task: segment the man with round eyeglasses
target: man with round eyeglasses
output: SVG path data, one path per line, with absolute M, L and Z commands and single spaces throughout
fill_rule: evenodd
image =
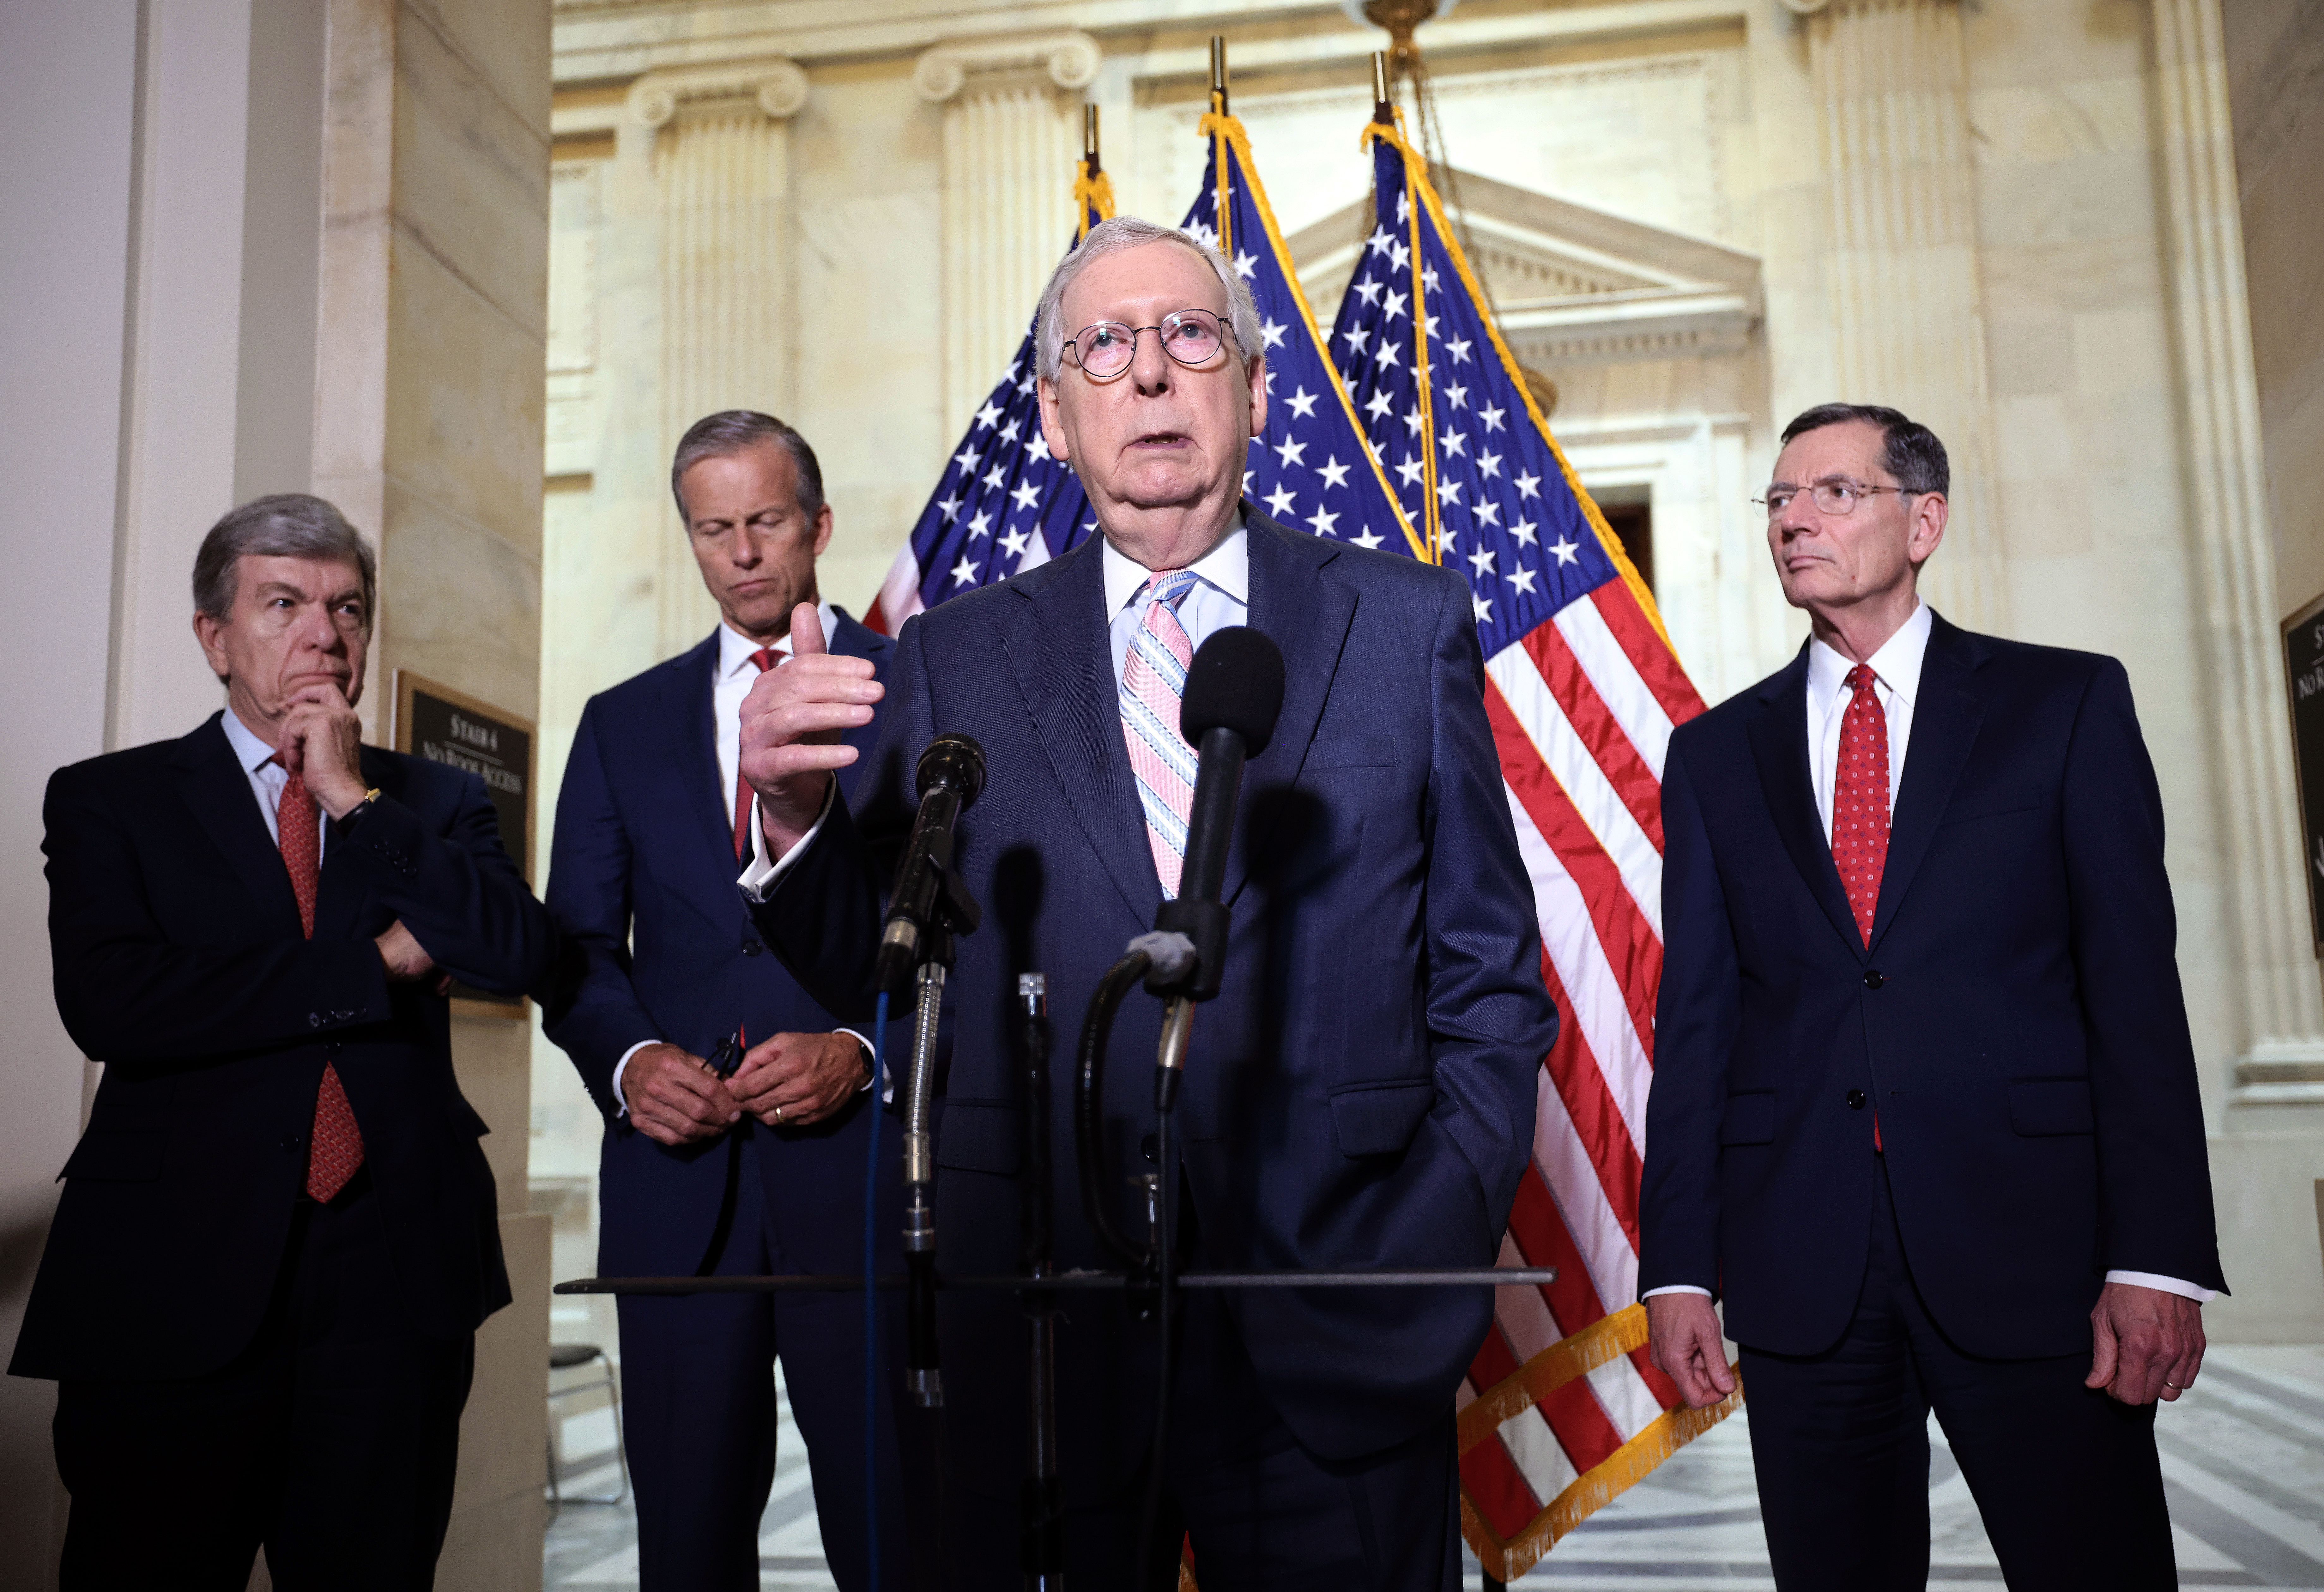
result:
M 1531 1142 L 1536 1075 L 1557 1022 L 1539 978 L 1539 936 L 1482 704 L 1482 667 L 1466 586 L 1453 572 L 1285 529 L 1241 498 L 1248 451 L 1268 408 L 1259 325 L 1248 291 L 1225 259 L 1178 230 L 1120 217 L 1095 228 L 1047 284 L 1036 342 L 1046 446 L 1078 473 L 1102 533 L 1063 557 L 916 616 L 901 631 L 872 763 L 843 799 L 831 775 L 856 759 L 837 736 L 867 722 L 885 694 L 855 660 L 825 657 L 803 615 L 795 664 L 761 678 L 743 708 L 742 761 L 765 844 L 742 882 L 767 942 L 836 1015 L 865 1013 L 881 884 L 913 813 L 913 759 L 936 732 L 973 734 L 987 753 L 987 787 L 957 824 L 957 864 L 989 919 L 959 946 L 952 1059 L 936 1148 L 942 1267 L 964 1274 L 1016 1270 L 1022 1143 L 1010 1000 L 1018 973 L 1045 972 L 1062 1028 L 1177 882 L 1195 758 L 1176 732 L 1178 681 L 1194 649 L 1221 627 L 1250 624 L 1281 648 L 1287 683 L 1275 735 L 1245 772 L 1226 887 L 1233 925 L 1221 996 L 1202 1008 L 1176 1118 L 1184 1141 L 1159 1167 L 1148 1070 L 1119 1063 L 1108 1080 L 1103 1131 L 1118 1170 L 1157 1171 L 1176 1192 L 1185 1265 L 1204 1269 L 1489 1265 Z M 1413 1590 L 1459 1584 L 1452 1395 L 1490 1317 L 1485 1290 L 1268 1290 L 1187 1293 L 1156 1519 L 1142 1532 L 1160 1347 L 1112 1292 L 1062 1295 L 1057 1367 L 1069 1585 L 1167 1588 L 1184 1532 L 1207 1586 Z M 942 1296 L 947 1587 L 1016 1588 L 1025 1394 L 1021 1309 L 1011 1297 L 952 1292 Z M 1068 1182 L 1056 1193 L 1059 1265 L 1110 1266 Z M 1133 998 L 1113 1035 L 1118 1058 L 1153 1054 L 1161 1007 Z M 1061 1180 L 1074 1164 L 1066 1068 L 1050 1110 Z M 1145 1229 L 1135 1190 L 1105 1190 L 1125 1230 Z
M 1655 1359 L 1697 1408 L 1733 1390 L 1720 1332 L 1739 1343 L 1763 1517 L 1777 1585 L 1786 1590 L 1925 1587 L 1930 1569 L 1928 1414 L 1937 1414 L 2010 1585 L 2059 1589 L 2174 1587 L 2172 1542 L 2153 1435 L 2155 1406 L 2192 1385 L 2204 1354 L 2200 1304 L 2223 1291 L 2192 1049 L 2175 962 L 2160 795 L 2119 661 L 1969 633 L 1939 618 L 1916 592 L 1949 519 L 1947 456 L 1934 434 L 1890 408 L 1829 403 L 1792 421 L 1764 500 L 1770 548 L 1786 600 L 1810 615 L 1811 639 L 1790 666 L 1673 733 L 1663 783 L 1665 948 L 1641 1202 L 1640 1280 Z

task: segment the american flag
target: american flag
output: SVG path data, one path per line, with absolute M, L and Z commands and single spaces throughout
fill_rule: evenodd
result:
M 1404 511 L 1442 563 L 1467 577 L 1487 667 L 1486 699 L 1544 941 L 1543 976 L 1561 1011 L 1560 1034 L 1541 1073 L 1534 1149 L 1502 1245 L 1501 1264 L 1557 1266 L 1555 1284 L 1499 1289 L 1494 1326 L 1474 1359 L 1461 1403 L 1489 1402 L 1462 1421 L 1464 1526 L 1480 1559 L 1503 1580 L 1521 1573 L 1563 1532 L 1715 1418 L 1676 1412 L 1677 1390 L 1648 1361 L 1637 1298 L 1639 1179 L 1661 962 L 1659 781 L 1671 730 L 1704 708 L 1678 663 L 1644 585 L 1554 444 L 1416 156 L 1395 128 L 1373 124 L 1375 216 L 1331 335 L 1331 348 Z

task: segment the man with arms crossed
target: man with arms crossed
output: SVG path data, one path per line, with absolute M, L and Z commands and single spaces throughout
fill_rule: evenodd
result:
M 60 1582 L 66 1589 L 242 1588 L 263 1542 L 273 1586 L 290 1592 L 429 1588 L 447 1523 L 475 1327 L 508 1300 L 493 1178 L 476 1138 L 488 1130 L 456 1087 L 450 1048 L 447 980 L 514 994 L 544 976 L 551 956 L 548 920 L 499 840 L 492 801 L 475 774 L 358 744 L 360 700 L 377 596 L 374 555 L 330 503 L 292 493 L 256 500 L 225 516 L 205 538 L 193 569 L 194 630 L 227 704 L 185 738 L 92 759 L 52 776 L 44 809 L 56 995 L 67 1031 L 106 1071 L 73 1156 L 10 1370 L 60 1381 L 54 1431 L 59 1469 L 72 1500 Z
M 1732 1390 L 1711 1297 L 1724 1292 L 1726 1333 L 1740 1344 L 1763 1517 L 1778 1585 L 1851 1592 L 1925 1587 L 1930 1564 L 1926 1415 L 1934 1408 L 2012 1587 L 2111 1589 L 2174 1586 L 2172 1539 L 2153 1437 L 2154 1401 L 2176 1399 L 2200 1369 L 2200 1303 L 2222 1291 L 2197 1081 L 2177 971 L 2160 795 L 2118 661 L 1960 631 L 1919 600 L 1916 576 L 1946 529 L 1948 465 L 1937 437 L 1891 409 L 1831 404 L 1792 421 L 1766 495 L 1769 544 L 1787 601 L 1809 612 L 1812 637 L 1792 665 L 1674 732 L 1664 781 L 1665 952 L 1644 1177 L 1640 1278 L 1656 1361 L 1698 1408 Z
M 1536 1078 L 1556 1021 L 1539 977 L 1539 938 L 1492 745 L 1469 593 L 1453 573 L 1286 529 L 1240 500 L 1249 438 L 1265 424 L 1267 393 L 1256 311 L 1229 262 L 1177 230 L 1119 217 L 1095 229 L 1050 280 L 1038 321 L 1046 446 L 1078 471 L 1102 532 L 1057 561 L 927 611 L 900 634 L 888 724 L 857 792 L 836 799 L 830 776 L 858 759 L 832 736 L 864 726 L 883 693 L 861 660 L 808 657 L 758 684 L 744 708 L 743 758 L 771 860 L 744 875 L 770 943 L 839 1010 L 863 1011 L 886 869 L 914 808 L 913 761 L 937 731 L 973 735 L 989 759 L 985 791 L 958 825 L 958 865 L 990 920 L 960 943 L 953 1060 L 936 1146 L 940 1265 L 968 1274 L 1016 1268 L 1020 1150 L 1011 1006 L 1017 974 L 1046 973 L 1061 1029 L 1179 879 L 1191 751 L 1176 736 L 1177 668 L 1215 629 L 1246 622 L 1279 644 L 1288 681 L 1274 737 L 1246 770 L 1226 888 L 1234 919 L 1222 993 L 1200 1012 L 1180 1105 L 1181 1164 L 1161 1168 L 1192 1266 L 1270 1267 L 1489 1265 L 1530 1144 Z M 1058 1376 L 1069 1585 L 1166 1587 L 1184 1528 L 1209 1587 L 1452 1588 L 1459 1569 L 1452 1397 L 1490 1314 L 1486 1289 L 1189 1292 L 1159 1523 L 1133 1563 L 1155 1398 L 1156 1337 L 1109 1293 L 1065 1295 Z M 1012 1297 L 943 1296 L 947 1586 L 1015 1589 L 1024 1394 L 1021 1308 Z M 1104 1109 L 1116 1172 L 1144 1170 L 1154 1152 L 1150 1073 L 1160 1003 L 1133 994 L 1118 1026 Z M 1059 1265 L 1110 1265 L 1068 1191 L 1059 1191 Z M 1068 1067 L 1056 1068 L 1055 1164 L 1073 1166 Z M 1119 1224 L 1145 1230 L 1130 1189 L 1108 1187 Z
M 737 804 L 738 711 L 750 685 L 788 655 L 793 605 L 808 604 L 819 651 L 861 662 L 876 680 L 894 645 L 818 599 L 815 563 L 834 529 L 815 453 L 797 430 L 761 412 L 721 411 L 696 421 L 676 448 L 671 484 L 686 534 L 722 622 L 703 644 L 594 698 L 585 709 L 560 789 L 547 904 L 578 953 L 580 980 L 554 1001 L 546 1030 L 569 1054 L 606 1119 L 601 1165 L 601 1275 L 669 1275 L 860 1271 L 864 1159 L 874 1112 L 866 1045 L 834 1023 L 768 953 L 733 886 L 751 843 L 747 795 Z M 625 1435 L 638 1495 L 640 1576 L 648 1592 L 708 1592 L 759 1586 L 759 1530 L 776 1461 L 775 1359 L 808 1449 L 825 1553 L 841 1587 L 867 1584 L 861 1305 L 855 1295 L 752 1293 L 620 1299 Z M 893 1409 L 881 1410 L 883 1563 L 900 1567 L 905 1551 Z M 879 1184 L 893 1209 L 877 1230 L 890 1256 L 899 1248 L 900 1175 Z M 722 1080 L 705 1060 L 727 1037 L 744 1050 L 740 1068 Z M 868 748 L 869 722 L 851 738 Z

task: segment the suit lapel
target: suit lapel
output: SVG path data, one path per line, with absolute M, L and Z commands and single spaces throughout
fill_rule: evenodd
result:
M 1149 922 L 1161 898 L 1126 748 L 1111 664 L 1099 538 L 1094 537 L 1045 568 L 1050 577 L 1011 583 L 1019 603 L 1010 604 L 1001 619 L 1003 640 L 1022 695 L 1062 792 L 1127 906 L 1140 922 Z
M 1324 574 L 1323 568 L 1341 550 L 1338 544 L 1285 529 L 1245 504 L 1250 564 L 1249 623 L 1276 642 L 1285 659 L 1285 695 L 1275 731 L 1266 749 L 1244 771 L 1222 895 L 1231 905 L 1248 879 L 1252 805 L 1256 792 L 1296 780 L 1314 734 L 1358 603 L 1356 591 Z
M 356 932 L 360 907 L 369 892 L 355 877 L 352 865 L 346 860 L 346 846 L 333 837 L 326 836 L 318 878 L 314 938 L 341 940 Z M 366 787 L 381 788 L 383 796 L 400 796 L 403 783 L 387 755 L 373 746 L 358 747 L 358 768 Z
M 299 933 L 298 906 L 279 847 L 271 838 L 245 771 L 239 765 L 221 724 L 221 715 L 216 715 L 179 742 L 170 759 L 181 772 L 180 796 L 258 906 L 285 933 Z
M 1811 892 L 1853 952 L 1862 956 L 1865 947 L 1845 896 L 1816 805 L 1810 773 L 1806 732 L 1806 652 L 1804 648 L 1790 667 L 1777 675 L 1761 698 L 1761 712 L 1750 722 L 1749 735 L 1764 792 L 1779 836 Z
M 1970 688 L 1972 673 L 1983 658 L 1974 638 L 1934 615 L 1923 667 L 1919 700 L 1914 706 L 1907 753 L 1892 825 L 1870 946 L 1877 950 L 1925 856 L 1980 729 L 1984 704 Z
M 721 640 L 715 631 L 707 640 L 668 665 L 662 677 L 663 710 L 660 715 L 667 738 L 664 767 L 669 770 L 671 800 L 708 851 L 704 861 L 709 872 L 728 879 L 740 870 L 733 860 L 732 827 L 727 822 L 715 742 L 715 693 Z

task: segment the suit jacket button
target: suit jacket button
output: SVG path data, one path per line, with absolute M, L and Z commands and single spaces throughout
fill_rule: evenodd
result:
M 1846 1094 L 1845 1102 L 1850 1109 L 1862 1109 L 1867 1102 L 1867 1097 L 1864 1091 L 1859 1089 L 1851 1089 Z
M 747 957 L 754 957 L 762 953 L 765 949 L 763 943 L 754 936 L 742 940 L 741 946 L 742 953 Z
M 320 1027 L 323 1018 L 319 1013 L 310 1012 L 308 1017 L 310 1027 Z
M 1863 983 L 1868 989 L 1879 989 L 1886 981 L 1883 974 L 1877 969 L 1868 971 L 1863 976 Z
M 300 1147 L 303 1141 L 301 1136 L 296 1135 L 285 1136 L 281 1141 L 281 1148 L 287 1151 L 295 1151 Z

